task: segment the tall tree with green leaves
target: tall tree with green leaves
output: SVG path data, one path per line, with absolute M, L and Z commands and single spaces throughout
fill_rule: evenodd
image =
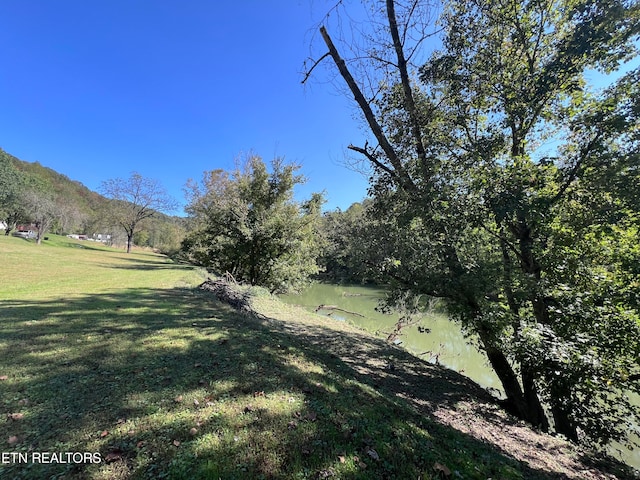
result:
M 422 2 L 385 1 L 379 12 L 384 12 L 384 27 L 376 29 L 375 35 L 386 36 L 387 49 L 372 48 L 366 56 L 385 75 L 376 82 L 359 82 L 324 26 L 320 31 L 329 53 L 370 127 L 377 145 L 351 149 L 362 153 L 374 168 L 371 191 L 376 201 L 373 210 L 380 234 L 372 237 L 371 246 L 377 253 L 378 273 L 391 283 L 397 298 L 406 293 L 444 298 L 452 314 L 476 337 L 502 383 L 511 411 L 545 431 L 551 427 L 571 439 L 600 443 L 624 439 L 630 425 L 639 420 L 640 410 L 628 400 L 628 392 L 640 392 L 640 321 L 638 300 L 640 293 L 638 234 L 639 204 L 638 71 L 630 72 L 604 92 L 590 92 L 584 74 L 593 68 L 610 73 L 637 54 L 634 43 L 640 30 L 639 8 L 636 2 L 612 0 L 448 1 L 441 15 L 441 45 L 420 68 L 412 63 L 424 42 L 424 22 L 414 16 Z M 363 93 L 366 84 L 379 86 L 375 95 L 367 98 Z
M 279 292 L 301 288 L 312 274 L 318 271 L 316 260 L 320 253 L 321 243 L 318 231 L 322 198 L 320 194 L 315 194 L 306 202 L 296 202 L 293 197 L 293 188 L 305 179 L 296 173 L 300 166 L 286 163 L 278 158 L 272 162 L 270 173 L 261 158 L 250 154 L 242 166 L 231 173 L 220 170 L 206 172 L 200 184 L 190 181 L 187 186 L 189 204 L 187 210 L 194 224 L 194 228 L 183 242 L 183 249 L 192 261 L 220 274 L 227 272 L 233 275 L 237 280 L 266 287 L 275 292 Z
M 173 210 L 176 205 L 175 200 L 168 195 L 160 183 L 156 180 L 144 177 L 134 171 L 128 179 L 115 178 L 102 182 L 100 190 L 107 198 L 112 199 L 108 214 L 112 221 L 125 231 L 127 240 L 127 253 L 130 253 L 134 235 L 138 230 L 144 220 L 153 216 L 158 212 Z

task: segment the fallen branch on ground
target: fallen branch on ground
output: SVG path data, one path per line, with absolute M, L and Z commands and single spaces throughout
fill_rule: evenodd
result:
M 365 316 L 355 312 L 348 311 L 333 305 L 329 305 L 321 304 L 315 310 L 316 314 L 319 310 L 325 310 L 338 311 L 357 316 L 364 318 L 365 318 Z

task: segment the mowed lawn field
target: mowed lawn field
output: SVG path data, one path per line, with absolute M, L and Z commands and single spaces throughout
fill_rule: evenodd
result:
M 572 463 L 578 457 L 566 443 L 554 443 L 512 423 L 514 444 L 490 439 L 509 428 L 480 388 L 460 375 L 425 363 L 350 326 L 317 317 L 281 303 L 260 288 L 249 291 L 261 316 L 242 315 L 196 287 L 207 277 L 203 271 L 150 252 L 138 251 L 131 253 L 52 235 L 40 246 L 20 238 L 0 236 L 0 479 L 315 479 L 558 478 L 611 478 L 577 473 Z M 482 419 L 481 435 L 436 421 L 437 411 L 447 421 Z M 515 457 L 538 447 L 538 464 Z M 473 405 L 491 413 L 486 418 Z

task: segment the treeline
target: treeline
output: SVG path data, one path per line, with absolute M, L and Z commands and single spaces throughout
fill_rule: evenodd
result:
M 20 225 L 34 227 L 38 244 L 47 232 L 58 234 L 82 234 L 91 238 L 94 234 L 109 238 L 109 242 L 115 245 L 126 245 L 126 236 L 114 218 L 114 208 L 111 200 L 90 190 L 80 183 L 38 163 L 23 162 L 0 148 L 0 221 L 3 225 L 5 235 L 10 235 Z M 186 228 L 184 218 L 172 217 L 156 211 L 153 216 L 140 225 L 135 234 L 134 243 L 139 246 L 157 249 L 167 253 L 177 253 Z

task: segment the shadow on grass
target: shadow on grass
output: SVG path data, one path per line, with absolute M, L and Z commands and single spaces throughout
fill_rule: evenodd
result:
M 143 259 L 138 256 L 141 254 L 137 254 L 133 257 L 128 257 L 127 254 L 121 255 L 119 259 L 129 263 L 115 265 L 111 263 L 106 263 L 102 265 L 107 268 L 130 270 L 136 270 L 147 271 L 169 269 L 175 269 L 177 265 L 188 267 L 192 270 L 198 268 L 192 265 L 185 263 L 175 262 L 171 260 L 167 260 L 166 257 L 157 256 L 157 255 L 150 259 Z
M 468 398 L 491 400 L 475 383 L 454 372 L 419 361 L 404 352 L 368 336 L 307 326 L 303 333 L 280 322 L 239 315 L 204 292 L 185 289 L 153 290 L 137 289 L 115 294 L 87 296 L 74 301 L 0 301 L 0 368 L 3 416 L 10 416 L 0 427 L 5 452 L 101 452 L 103 464 L 6 463 L 0 466 L 1 478 L 161 478 L 186 479 L 225 478 L 449 478 L 564 478 L 561 473 L 537 471 L 509 457 L 498 447 L 436 422 L 430 414 L 419 415 L 416 410 L 431 412 L 445 404 L 451 407 Z M 401 399 L 403 389 L 412 394 Z

